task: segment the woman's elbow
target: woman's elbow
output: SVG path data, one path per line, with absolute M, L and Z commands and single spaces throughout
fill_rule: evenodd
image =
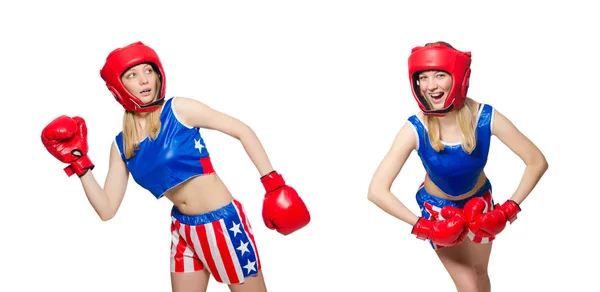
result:
M 549 165 L 546 159 L 544 158 L 543 157 L 542 164 L 544 171 L 546 171 L 548 169 Z
M 113 218 L 115 216 L 100 216 L 100 219 L 104 222 L 106 222 Z
M 114 218 L 116 212 L 105 212 L 103 213 L 98 213 L 98 214 L 100 218 L 103 222 L 106 222 L 113 218 Z
M 547 161 L 543 154 L 540 154 L 540 155 L 526 162 L 527 167 L 529 167 L 537 170 L 542 173 L 542 174 L 546 172 L 549 166 Z
M 377 189 L 372 187 L 370 187 L 367 193 L 367 198 L 369 201 L 374 203 L 379 200 L 381 192 Z
M 540 153 L 539 157 L 536 160 L 535 165 L 543 172 L 545 172 L 548 168 L 549 166 L 547 160 L 544 155 Z
M 540 168 L 543 174 L 544 173 L 548 170 L 548 168 L 549 166 L 547 160 L 544 158 L 543 158 L 540 164 Z

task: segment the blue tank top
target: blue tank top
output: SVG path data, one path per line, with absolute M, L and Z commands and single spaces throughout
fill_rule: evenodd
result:
M 165 192 L 193 177 L 214 172 L 208 151 L 198 128 L 191 127 L 184 124 L 179 120 L 176 113 L 172 107 L 172 101 L 176 98 L 171 98 L 165 101 L 160 117 L 161 125 L 159 136 L 154 140 L 148 137 L 140 143 L 139 150 L 135 150 L 135 155 L 129 159 L 125 159 L 124 152 L 123 133 L 121 132 L 115 137 L 115 142 L 125 163 L 135 182 L 145 189 L 149 191 L 158 199 L 162 197 Z
M 459 196 L 472 190 L 475 186 L 487 162 L 492 133 L 493 106 L 485 104 L 480 104 L 476 126 L 476 147 L 470 155 L 464 152 L 460 143 L 452 144 L 444 143 L 445 149 L 437 153 L 433 148 L 429 139 L 427 130 L 423 121 L 416 115 L 409 117 L 408 121 L 412 124 L 418 135 L 417 152 L 428 175 L 434 184 L 444 192 L 450 196 Z

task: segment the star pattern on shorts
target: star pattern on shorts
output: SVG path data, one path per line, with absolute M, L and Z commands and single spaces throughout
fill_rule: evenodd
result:
M 234 238 L 239 232 L 241 234 L 240 228 L 241 224 L 239 223 L 237 223 L 233 222 L 233 225 L 229 230 L 233 232 L 234 234 L 233 233 Z
M 250 261 L 248 258 L 247 264 L 244 266 L 243 267 L 247 270 L 246 273 L 250 273 L 250 271 L 256 271 L 255 264 L 257 263 L 254 261 Z
M 250 252 L 248 248 L 248 246 L 249 242 L 245 242 L 245 243 L 241 240 L 240 239 L 240 244 L 236 249 L 241 251 L 242 255 L 243 256 L 245 252 Z
M 257 259 L 251 250 L 253 248 L 251 240 L 245 236 L 244 237 L 243 227 L 241 222 L 230 221 L 231 223 L 228 229 L 231 233 L 231 244 L 233 248 L 235 248 L 240 264 L 245 260 L 248 262 L 241 268 L 245 268 L 244 273 L 246 276 L 253 272 L 257 272 Z M 234 240 L 238 234 L 242 235 L 240 239 Z

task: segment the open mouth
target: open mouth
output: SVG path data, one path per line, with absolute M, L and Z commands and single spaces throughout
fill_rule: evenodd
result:
M 430 94 L 431 98 L 435 100 L 440 100 L 444 95 L 444 93 L 442 92 L 438 92 L 440 93 L 434 93 Z
M 444 97 L 445 93 L 443 92 L 438 92 L 436 93 L 431 93 L 428 95 L 432 98 L 432 102 L 437 104 L 442 102 L 442 98 Z
M 145 89 L 141 91 L 140 90 L 140 94 L 143 96 L 147 96 L 150 95 L 151 91 L 151 89 Z

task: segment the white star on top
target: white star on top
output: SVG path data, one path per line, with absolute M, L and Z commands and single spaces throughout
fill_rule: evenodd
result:
M 242 252 L 242 256 L 243 256 L 245 252 L 251 252 L 249 251 L 247 245 L 248 247 L 249 242 L 244 243 L 243 241 L 240 241 L 240 246 L 235 249 L 242 251 L 240 252 Z
M 198 148 L 201 153 L 203 151 L 201 150 L 205 147 L 201 144 L 200 140 L 198 140 L 194 139 L 195 143 L 195 147 L 197 150 Z
M 255 266 L 255 264 L 256 262 L 248 260 L 247 264 L 244 266 L 243 266 L 246 270 L 247 268 L 247 273 L 249 273 L 251 271 L 256 271 Z
M 240 228 L 240 224 L 238 223 L 233 223 L 233 227 L 228 230 L 232 231 L 234 233 L 233 237 L 234 237 L 239 233 L 241 234 Z

